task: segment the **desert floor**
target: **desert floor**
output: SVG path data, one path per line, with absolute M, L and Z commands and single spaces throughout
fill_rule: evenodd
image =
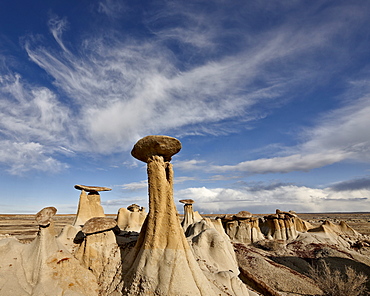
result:
M 13 214 L 0 214 L 0 235 L 8 234 L 16 237 L 20 240 L 25 242 L 34 239 L 38 230 L 38 226 L 35 220 L 35 215 Z M 320 224 L 326 220 L 336 223 L 340 221 L 345 221 L 350 226 L 359 232 L 366 235 L 370 235 L 370 212 L 364 213 L 354 212 L 356 213 L 297 213 L 300 218 L 309 222 L 315 226 Z M 57 215 L 53 218 L 55 222 L 56 230 L 59 231 L 67 224 L 71 224 L 73 222 L 75 215 Z M 221 214 L 202 214 L 202 216 L 212 218 L 225 216 Z M 253 214 L 253 216 L 262 217 L 268 214 Z M 116 214 L 111 214 L 108 217 L 116 218 Z

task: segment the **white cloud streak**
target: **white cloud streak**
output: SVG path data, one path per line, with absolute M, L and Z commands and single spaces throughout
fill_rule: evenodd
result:
M 232 171 L 237 172 L 244 172 L 248 174 L 256 174 L 279 173 L 286 173 L 294 171 L 307 171 L 335 163 L 344 160 L 349 155 L 336 151 L 324 151 L 326 152 L 311 154 L 296 154 L 284 157 L 266 158 L 242 162 L 235 165 L 211 166 L 210 169 L 216 172 L 228 172 Z
M 340 192 L 329 189 L 331 188 L 319 189 L 311 188 L 303 186 L 289 185 L 283 185 L 272 188 L 263 188 L 257 189 L 248 187 L 235 189 L 226 188 L 209 188 L 203 187 L 182 189 L 174 193 L 177 200 L 189 198 L 195 200 L 194 209 L 206 213 L 236 213 L 242 210 L 246 210 L 255 213 L 272 213 L 278 208 L 282 210 L 294 210 L 300 212 L 324 212 L 347 211 L 362 211 L 370 206 L 370 190 L 354 190 L 350 192 Z
M 64 144 L 70 140 L 66 141 L 66 135 L 70 129 L 67 126 L 69 114 L 69 110 L 58 101 L 54 93 L 44 87 L 35 87 L 23 82 L 20 75 L 0 75 L 0 163 L 4 165 L 9 173 L 15 175 L 20 175 L 32 170 L 58 172 L 69 166 L 56 159 L 55 154 L 60 153 L 65 154 L 68 149 L 62 148 Z M 73 138 L 73 132 L 69 132 L 69 137 Z
M 147 180 L 143 180 L 138 182 L 133 182 L 121 185 L 117 185 L 117 186 L 122 188 L 123 190 L 134 191 L 145 189 L 149 188 L 148 187 L 148 182 Z M 183 176 L 185 177 L 176 177 L 174 180 L 174 184 L 180 184 L 185 182 L 194 180 L 196 178 L 192 177 L 187 177 Z
M 10 174 L 15 175 L 21 175 L 30 171 L 34 170 L 48 172 L 52 172 L 56 173 L 68 167 L 67 165 L 61 162 L 50 156 L 50 150 L 38 143 L 30 142 L 26 143 L 20 142 L 0 141 L 0 163 L 9 166 L 7 170 Z
M 191 159 L 193 160 L 175 161 L 174 162 L 174 167 L 175 169 L 186 170 L 192 170 L 199 169 L 199 167 L 207 163 L 203 160 L 199 160 Z
M 129 183 L 118 186 L 125 190 L 134 191 L 144 189 L 148 187 L 148 183 L 147 180 L 141 180 L 143 181 Z

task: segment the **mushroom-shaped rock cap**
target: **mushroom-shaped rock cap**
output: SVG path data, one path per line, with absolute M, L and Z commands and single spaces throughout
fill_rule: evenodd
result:
M 194 200 L 190 199 L 182 199 L 184 200 L 179 200 L 179 202 L 185 204 L 185 205 L 188 204 L 193 204 L 194 202 Z
M 104 231 L 111 230 L 117 226 L 117 222 L 113 219 L 102 217 L 95 217 L 90 219 L 83 225 L 82 232 L 86 234 L 91 234 Z
M 128 205 L 127 209 L 132 212 L 139 212 L 140 210 L 140 206 L 136 204 L 133 204 L 129 206 Z
M 175 138 L 167 136 L 151 135 L 152 136 L 147 136 L 139 140 L 134 146 L 131 152 L 131 155 L 139 160 L 147 163 L 149 158 L 156 155 L 164 157 L 164 161 L 170 161 L 172 156 L 177 153 L 181 150 L 181 142 Z
M 55 207 L 47 207 L 45 208 L 44 208 L 37 213 L 35 218 L 39 226 L 46 226 L 50 224 L 51 218 L 56 214 L 57 210 Z
M 94 192 L 105 191 L 109 191 L 113 189 L 105 187 L 91 186 L 79 185 L 75 185 L 74 188 L 78 190 L 83 190 L 87 192 Z

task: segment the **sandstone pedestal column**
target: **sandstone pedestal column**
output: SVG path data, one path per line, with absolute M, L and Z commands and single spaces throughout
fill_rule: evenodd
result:
M 185 232 L 188 226 L 194 223 L 193 205 L 194 201 L 190 199 L 185 199 L 187 200 L 180 200 L 180 202 L 184 204 L 184 218 L 181 224 Z
M 147 214 L 145 211 L 145 208 L 139 206 L 135 204 L 133 204 L 125 208 L 120 208 L 117 215 L 117 223 L 121 230 L 124 231 L 131 232 L 135 232 L 139 233 L 144 222 Z
M 82 234 L 82 241 L 76 250 L 74 255 L 86 269 L 90 270 L 96 277 L 99 288 L 99 296 L 111 296 L 120 295 L 120 291 L 122 290 L 121 281 L 121 253 L 116 241 L 115 233 L 119 233 L 120 231 L 115 220 L 110 218 L 100 217 L 95 217 L 86 221 L 79 234 Z
M 196 262 L 179 221 L 177 212 L 173 198 L 173 170 L 170 161 L 172 156 L 181 150 L 181 144 L 177 139 L 165 136 L 148 136 L 138 141 L 131 152 L 134 157 L 147 163 L 149 190 L 149 212 L 141 230 L 139 239 L 130 257 L 133 258 L 132 263 L 126 262 L 130 267 L 124 271 L 125 287 L 123 293 L 129 295 L 216 295 Z
M 105 217 L 104 211 L 101 205 L 100 195 L 99 192 L 102 191 L 109 191 L 112 189 L 105 187 L 89 186 L 79 185 L 75 185 L 76 189 L 81 191 L 77 214 L 73 226 L 80 226 L 84 225 L 86 221 L 92 218 L 97 217 Z

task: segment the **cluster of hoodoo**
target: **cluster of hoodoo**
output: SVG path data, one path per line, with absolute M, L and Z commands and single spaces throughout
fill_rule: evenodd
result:
M 11 295 L 24 296 L 34 295 L 39 296 L 62 295 L 80 296 L 87 295 L 98 295 L 99 291 L 98 284 L 94 275 L 80 264 L 79 260 L 75 257 L 58 241 L 54 228 L 54 223 L 52 218 L 56 212 L 55 207 L 46 207 L 36 214 L 36 220 L 39 225 L 39 231 L 37 237 L 29 244 L 23 244 L 13 237 L 0 240 L 0 252 L 2 255 L 0 261 L 0 295 L 5 296 Z
M 258 294 L 248 290 L 238 277 L 239 271 L 234 251 L 229 238 L 224 231 L 220 220 L 204 219 L 192 209 L 193 200 L 183 200 L 185 211 L 185 217 L 181 225 L 173 198 L 173 170 L 170 161 L 173 155 L 180 151 L 182 145 L 177 139 L 165 136 L 148 136 L 138 141 L 131 152 L 134 157 L 147 163 L 149 194 L 149 212 L 135 204 L 119 210 L 116 219 L 107 218 L 101 205 L 99 192 L 112 190 L 105 187 L 75 185 L 76 189 L 81 191 L 76 218 L 72 225 L 65 226 L 60 235 L 56 236 L 53 219 L 58 209 L 51 207 L 44 208 L 35 216 L 40 229 L 35 240 L 29 244 L 23 244 L 13 237 L 8 237 L 0 240 L 0 296 L 16 295 L 21 296 L 50 296 L 54 295 L 77 296 L 116 296 L 123 295 L 140 296 L 149 295 L 166 296 L 170 295 L 227 296 L 254 296 Z
M 304 221 L 297 216 L 295 212 L 290 211 L 288 212 L 284 212 L 277 209 L 275 214 L 268 215 L 263 218 L 260 222 L 260 228 L 262 232 L 268 239 L 287 240 L 294 239 L 298 237 L 299 232 L 305 232 L 312 228 L 312 227 L 309 223 Z
M 235 242 L 245 243 L 247 244 L 254 243 L 265 239 L 276 240 L 291 240 L 297 238 L 298 234 L 302 232 L 306 232 L 313 227 L 307 222 L 301 219 L 292 211 L 284 212 L 277 209 L 275 214 L 267 215 L 262 218 L 254 217 L 248 211 L 242 211 L 235 215 L 226 215 L 220 218 L 226 233 Z
M 124 281 L 124 295 L 197 295 L 201 296 L 210 295 L 251 295 L 244 285 L 239 279 L 237 266 L 231 271 L 229 266 L 222 266 L 223 262 L 228 261 L 229 257 L 224 257 L 223 243 L 228 244 L 230 252 L 232 249 L 231 244 L 218 234 L 217 230 L 211 226 L 203 227 L 191 237 L 187 239 L 181 226 L 173 198 L 173 170 L 170 161 L 172 156 L 181 149 L 181 143 L 176 139 L 164 136 L 148 136 L 137 142 L 132 151 L 134 157 L 147 163 L 149 194 L 149 213 L 143 225 L 137 242 L 134 248 L 125 256 L 124 261 L 128 263 L 123 267 Z M 192 201 L 185 201 L 186 213 L 188 228 L 194 223 L 194 216 L 191 209 Z M 197 248 L 208 243 L 208 248 L 205 253 L 197 252 Z M 205 262 L 214 262 L 214 267 L 210 268 Z M 213 253 L 210 248 L 218 251 Z

